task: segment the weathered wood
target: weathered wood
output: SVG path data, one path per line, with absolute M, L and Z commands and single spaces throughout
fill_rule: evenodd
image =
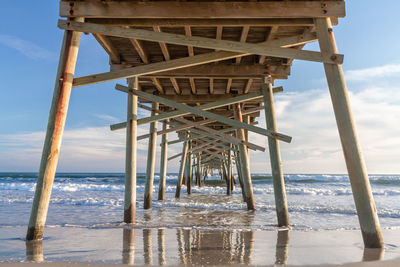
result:
M 266 56 L 286 58 L 292 58 L 302 60 L 328 63 L 333 64 L 341 64 L 343 61 L 343 55 L 337 54 L 325 54 L 323 55 L 319 52 L 277 47 L 269 44 L 268 42 L 263 44 L 243 43 L 235 41 L 223 40 L 194 36 L 189 36 L 138 29 L 127 28 L 115 26 L 100 25 L 91 23 L 72 22 L 63 20 L 59 20 L 58 27 L 62 29 L 94 33 L 119 37 L 126 38 L 132 38 L 149 41 L 156 42 L 199 47 L 220 50 L 229 51 L 238 53 L 262 55 Z
M 157 133 L 156 135 L 157 129 L 157 121 L 150 123 L 150 137 L 149 142 L 147 159 L 146 178 L 144 197 L 144 209 L 150 209 L 152 206 L 152 195 L 153 189 L 154 173 L 155 165 L 156 149 Z M 153 111 L 152 112 L 152 116 L 155 116 L 157 113 L 153 110 L 157 110 L 159 106 L 159 103 L 155 102 L 152 106 Z
M 194 114 L 218 121 L 236 128 L 242 128 L 262 135 L 269 136 L 276 138 L 282 141 L 290 143 L 291 137 L 283 134 L 269 131 L 259 127 L 243 123 L 243 122 L 224 117 L 211 112 L 206 111 L 201 106 L 197 107 L 193 107 L 172 101 L 158 96 L 146 93 L 145 92 L 127 88 L 127 87 L 117 84 L 115 88 L 122 91 L 135 94 L 146 99 L 164 104 L 175 108 L 184 113 Z M 167 115 L 170 113 L 165 113 L 158 116 L 152 116 L 148 118 L 150 121 L 161 120 L 172 117 Z M 202 106 L 207 106 L 207 104 Z
M 93 35 L 95 38 L 109 55 L 111 63 L 120 63 L 120 56 L 118 52 L 115 48 L 110 41 L 107 36 L 102 35 L 98 34 L 93 34 Z
M 106 18 L 144 18 L 148 19 L 171 18 L 202 18 L 206 19 L 215 18 L 233 18 L 237 19 L 248 18 L 305 18 L 328 17 L 332 16 L 337 17 L 345 17 L 345 3 L 341 0 L 335 1 L 296 1 L 250 2 L 246 1 L 240 2 L 205 2 L 159 1 L 138 2 L 134 1 L 122 2 L 86 1 L 82 2 L 72 1 L 60 1 L 60 17 L 67 17 Z
M 142 77 L 160 77 L 164 78 L 171 77 L 191 78 L 189 77 L 202 78 L 206 78 L 210 77 L 217 78 L 232 77 L 232 79 L 236 78 L 251 77 L 255 79 L 260 79 L 261 75 L 265 75 L 267 72 L 271 75 L 275 76 L 277 75 L 282 76 L 286 76 L 290 75 L 290 71 L 287 69 L 280 69 L 275 66 L 267 67 L 261 64 L 245 65 L 244 64 L 240 65 L 212 64 L 205 65 L 201 65 L 187 68 L 183 68 L 165 72 L 160 72 L 144 76 Z
M 228 171 L 227 178 L 226 183 L 227 181 L 227 195 L 231 195 L 232 193 L 232 175 L 232 164 L 231 149 L 229 149 L 227 155 L 227 165 Z M 231 144 L 230 147 L 232 146 Z
M 183 153 L 181 159 L 179 171 L 177 182 L 176 192 L 175 194 L 175 198 L 180 198 L 180 194 L 183 178 L 185 165 L 188 148 L 188 141 L 185 141 L 183 147 Z
M 136 220 L 136 190 L 137 176 L 136 172 L 137 168 L 137 124 L 137 96 L 131 95 L 133 94 L 128 94 L 127 99 L 127 113 L 126 146 L 125 171 L 125 183 L 124 206 L 124 223 L 134 223 Z M 138 80 L 136 79 L 128 85 L 133 88 L 138 88 Z
M 147 65 L 123 69 L 92 75 L 81 77 L 74 79 L 73 85 L 74 87 L 98 83 L 130 77 L 150 74 L 163 71 L 174 70 L 182 68 L 200 65 L 238 57 L 239 56 L 245 56 L 250 54 L 246 54 L 224 51 L 217 51 L 219 52 L 214 52 L 198 55 L 191 57 L 182 58 L 171 60 L 167 62 L 160 62 Z M 315 41 L 315 35 L 311 34 L 304 34 L 300 35 L 292 36 L 275 40 L 268 41 L 268 44 L 272 46 L 286 47 L 300 43 L 305 43 Z M 212 79 L 210 81 L 210 93 L 213 93 Z
M 65 122 L 67 114 L 73 79 L 80 40 L 81 32 L 65 31 L 62 45 L 60 53 L 59 63 L 57 72 L 52 101 L 42 155 L 38 176 L 26 238 L 28 240 L 37 240 L 42 239 L 50 198 L 52 186 L 54 179 L 60 151 L 62 137 L 64 130 Z M 84 20 L 80 18 L 76 19 L 80 21 Z
M 167 134 L 163 134 L 161 144 L 161 149 L 160 170 L 160 176 L 159 185 L 158 196 L 158 200 L 164 200 L 165 198 L 166 177 L 167 171 L 167 157 L 168 143 L 167 145 L 168 139 L 168 134 L 166 133 Z M 168 125 L 168 121 L 163 121 L 163 129 L 164 131 L 168 130 L 169 126 Z
M 253 191 L 250 171 L 248 157 L 248 152 L 246 146 L 242 144 L 238 145 L 240 157 L 243 177 L 243 186 L 245 193 L 246 201 L 248 210 L 254 210 L 256 209 L 253 195 Z M 235 119 L 241 122 L 243 121 L 242 117 L 240 104 L 235 104 Z M 239 139 L 245 140 L 244 134 L 244 130 L 243 129 L 239 129 L 238 128 L 237 133 Z
M 333 64 L 324 64 L 325 71 L 330 93 L 344 155 L 352 189 L 365 247 L 370 248 L 380 248 L 384 247 L 383 239 L 375 205 L 367 173 L 357 135 L 349 100 L 348 92 L 343 73 L 342 66 Z M 316 19 L 315 21 L 321 52 L 325 54 L 336 53 L 337 49 L 332 27 L 329 19 Z
M 310 27 L 314 26 L 313 18 L 293 18 L 289 19 L 285 18 L 258 18 L 236 19 L 225 19 L 221 18 L 215 19 L 201 19 L 191 18 L 181 19 L 177 18 L 163 19 L 138 19 L 110 18 L 112 19 L 104 18 L 86 18 L 86 22 L 109 25 L 122 26 L 152 27 L 154 26 L 171 27 L 175 27 L 179 26 L 183 27 L 188 25 L 195 26 L 214 26 L 220 27 L 225 26 L 227 27 L 251 26 L 268 27 L 277 25 L 282 26 L 297 26 Z
M 192 192 L 192 187 L 191 174 L 192 156 L 192 152 L 188 152 L 187 159 L 187 164 L 186 162 L 187 169 L 185 170 L 186 182 L 187 190 L 187 194 L 191 194 Z M 192 142 L 190 141 L 188 141 L 188 147 L 190 151 L 192 148 Z
M 276 209 L 278 225 L 279 227 L 284 226 L 289 226 L 289 219 L 287 202 L 286 195 L 284 178 L 281 163 L 280 149 L 278 141 L 274 138 L 268 138 L 268 141 L 270 160 L 274 191 Z M 264 96 L 264 100 L 265 116 L 267 128 L 272 131 L 277 131 L 274 107 L 273 96 L 272 84 L 270 82 L 263 80 L 262 85 L 262 89 Z M 265 78 L 272 80 L 271 76 Z
M 235 160 L 237 171 L 237 173 L 241 189 L 242 194 L 243 202 L 246 202 L 246 193 L 244 189 L 243 180 L 243 175 L 239 150 L 238 146 L 235 146 L 234 152 L 235 154 Z

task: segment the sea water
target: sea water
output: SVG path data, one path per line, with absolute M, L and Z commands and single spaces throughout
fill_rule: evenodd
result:
M 247 211 L 246 205 L 243 201 L 239 183 L 235 187 L 232 196 L 227 196 L 225 186 L 216 186 L 206 185 L 199 187 L 192 184 L 192 195 L 187 195 L 185 186 L 183 186 L 180 200 L 174 197 L 178 174 L 168 173 L 167 178 L 165 201 L 157 201 L 159 176 L 155 174 L 152 209 L 144 211 L 143 206 L 143 199 L 145 183 L 145 174 L 137 173 L 137 222 L 133 229 L 166 229 L 167 232 L 189 230 L 200 231 L 204 234 L 208 231 L 249 232 L 260 231 L 267 235 L 271 233 L 275 235 L 277 230 L 272 179 L 268 174 L 253 174 L 252 179 L 256 211 Z M 124 174 L 112 173 L 57 173 L 53 186 L 45 233 L 60 232 L 64 229 L 79 236 L 84 234 L 87 229 L 118 231 L 126 226 L 122 223 L 124 194 Z M 285 180 L 291 227 L 291 231 L 309 232 L 316 231 L 348 231 L 360 229 L 348 176 L 344 175 L 310 174 L 285 174 Z M 15 239 L 23 240 L 29 218 L 37 177 L 36 173 L 0 173 L 0 232 L 7 236 L 0 239 L 3 244 Z M 370 175 L 370 180 L 380 222 L 383 230 L 400 229 L 400 175 Z M 0 245 L 0 261 L 4 261 L 15 260 L 24 260 L 24 256 L 10 252 L 4 253 L 5 248 Z M 219 176 L 211 176 L 207 180 L 220 180 Z M 105 259 L 101 260 L 91 259 L 96 261 L 115 262 Z M 396 243 L 391 246 L 397 247 Z

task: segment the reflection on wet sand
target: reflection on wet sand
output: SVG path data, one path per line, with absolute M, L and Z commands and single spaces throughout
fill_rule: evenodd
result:
M 254 232 L 250 231 L 239 231 L 241 232 L 225 231 L 197 230 L 193 229 L 177 229 L 177 237 L 179 252 L 180 263 L 186 265 L 198 265 L 231 264 L 242 263 L 251 264 L 252 251 L 254 240 Z M 234 239 L 234 234 L 237 237 Z
M 27 241 L 26 244 L 26 259 L 27 261 L 38 262 L 42 262 L 44 261 L 42 244 L 42 240 L 36 240 L 32 241 Z
M 276 250 L 276 256 L 275 265 L 286 265 L 288 260 L 288 256 L 289 238 L 289 230 L 281 230 L 283 231 L 278 231 L 277 237 Z
M 152 258 L 152 229 L 143 229 L 143 239 L 144 263 L 147 265 L 153 265 Z
M 165 236 L 164 229 L 158 229 L 157 237 L 158 243 L 158 265 L 166 265 L 165 252 Z
M 134 243 L 135 233 L 135 229 L 125 229 L 124 227 L 123 232 L 123 242 L 122 259 L 122 263 L 124 264 L 128 264 L 133 265 L 134 263 L 134 256 L 135 248 Z
M 364 248 L 363 256 L 362 261 L 375 261 L 384 260 L 384 255 L 385 249 L 383 248 Z

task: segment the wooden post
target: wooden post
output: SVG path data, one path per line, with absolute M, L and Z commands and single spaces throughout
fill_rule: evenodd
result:
M 168 134 L 166 133 L 162 135 L 161 149 L 160 170 L 159 190 L 158 193 L 158 200 L 164 200 L 165 198 L 166 177 L 167 171 L 167 157 L 168 143 L 167 145 L 168 139 Z M 163 121 L 163 130 L 167 130 L 169 126 L 168 125 L 168 121 Z
M 136 220 L 136 171 L 137 145 L 137 96 L 132 94 L 127 94 L 127 117 L 126 140 L 126 148 L 125 171 L 125 185 L 124 208 L 124 223 L 134 223 Z M 136 78 L 131 82 L 130 87 L 134 88 L 138 88 L 138 79 Z
M 178 178 L 177 183 L 176 193 L 175 196 L 176 198 L 180 198 L 180 193 L 183 179 L 185 166 L 186 159 L 188 148 L 188 141 L 185 141 L 183 147 L 183 151 L 182 153 L 180 166 Z
M 191 177 L 192 163 L 192 153 L 190 152 L 189 151 L 186 166 L 187 166 L 186 175 L 187 195 L 192 193 L 192 181 Z M 192 141 L 188 141 L 188 149 L 192 149 Z
M 198 173 L 197 177 L 196 182 L 197 180 L 197 186 L 199 186 L 200 188 L 201 184 L 201 179 L 202 173 L 201 169 L 202 171 L 201 166 L 201 153 L 198 154 L 197 165 L 197 175 Z
M 365 165 L 361 152 L 352 113 L 347 89 L 341 65 L 335 64 L 324 64 L 325 71 L 337 124 L 351 185 L 365 247 L 370 248 L 382 248 L 384 245 L 376 209 Z M 320 47 L 322 54 L 326 54 L 337 51 L 336 43 L 333 33 L 330 18 L 324 19 L 315 19 L 315 23 Z
M 54 179 L 60 151 L 61 143 L 65 125 L 74 74 L 79 47 L 81 32 L 65 31 L 61 49 L 53 96 L 42 154 L 36 187 L 26 238 L 28 240 L 35 240 L 42 239 L 50 198 L 52 186 Z M 76 21 L 83 22 L 84 18 L 77 18 Z
M 152 203 L 153 183 L 154 179 L 155 159 L 156 155 L 157 127 L 157 121 L 150 123 L 150 136 L 149 141 L 147 161 L 146 176 L 146 180 L 144 196 L 144 209 L 149 209 L 152 207 Z M 158 114 L 154 111 L 159 109 L 159 104 L 153 101 L 152 108 L 152 117 Z
M 230 149 L 228 151 L 228 155 L 227 153 L 228 158 L 228 162 L 227 166 L 228 170 L 227 183 L 227 195 L 231 195 L 232 191 L 232 165 L 231 150 L 231 146 L 233 145 L 230 145 Z
M 289 220 L 287 203 L 284 179 L 281 163 L 280 150 L 279 144 L 277 138 L 268 137 L 268 141 L 271 167 L 273 182 L 276 208 L 278 224 L 279 227 L 289 225 Z M 274 111 L 273 95 L 272 84 L 272 80 L 271 76 L 267 76 L 262 81 L 262 89 L 264 97 L 264 101 L 265 117 L 266 121 L 267 129 L 271 131 L 277 131 L 276 122 Z
M 243 199 L 244 203 L 246 201 L 246 197 L 244 188 L 243 183 L 243 178 L 242 169 L 240 163 L 241 162 L 240 157 L 238 150 L 238 148 L 236 145 L 235 152 L 236 166 L 239 182 L 241 189 Z
M 248 152 L 246 146 L 243 144 L 239 144 L 238 147 L 239 147 L 239 151 L 240 157 L 243 176 L 243 186 L 245 193 L 248 210 L 256 210 L 255 206 L 253 194 L 252 184 L 250 171 L 249 166 Z M 243 121 L 242 117 L 240 104 L 235 104 L 235 119 L 241 122 Z M 245 138 L 243 129 L 238 129 L 237 132 L 238 138 L 242 140 L 245 140 Z

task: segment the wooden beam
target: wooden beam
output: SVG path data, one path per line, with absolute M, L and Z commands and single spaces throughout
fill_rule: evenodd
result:
M 76 78 L 74 78 L 73 87 L 77 87 L 92 84 L 132 77 L 151 74 L 162 71 L 166 71 L 175 69 L 180 68 L 194 66 L 208 63 L 215 62 L 227 59 L 235 58 L 237 54 L 230 52 L 220 51 L 205 54 L 197 55 L 193 57 L 182 58 L 173 60 L 160 62 L 156 63 L 129 68 L 107 72 Z
M 190 77 L 189 80 L 192 94 L 196 94 L 197 92 L 194 78 L 192 77 Z M 188 36 L 192 36 L 191 29 L 191 27 L 189 26 L 185 26 L 185 35 Z M 194 51 L 193 46 L 188 46 L 188 55 L 189 57 L 194 56 Z
M 181 68 L 189 67 L 235 58 L 238 56 L 243 56 L 246 54 L 234 53 L 235 52 L 218 51 L 189 57 L 172 60 L 165 62 L 160 62 L 151 64 L 144 66 L 140 66 L 112 71 L 83 77 L 75 78 L 73 85 L 74 87 L 120 79 L 136 76 L 147 75 L 163 71 L 175 70 Z M 303 34 L 280 39 L 268 42 L 272 45 L 279 46 L 286 46 L 294 44 L 311 42 L 316 40 L 315 34 Z M 210 93 L 213 93 L 213 85 L 210 80 Z
M 245 140 L 240 140 L 236 138 L 226 134 L 222 133 L 222 132 L 200 124 L 196 124 L 194 127 L 205 132 L 211 137 L 215 139 L 220 139 L 218 140 L 224 141 L 228 143 L 239 144 L 244 144 L 250 148 L 251 149 L 256 150 L 265 151 L 265 148 L 262 147 L 252 143 Z M 182 123 L 191 125 L 191 121 L 181 118 L 176 118 L 175 120 Z M 192 129 L 193 130 L 190 131 L 197 132 Z
M 162 42 L 179 45 L 190 45 L 198 47 L 248 54 L 253 54 L 269 56 L 273 57 L 292 58 L 309 61 L 321 62 L 333 64 L 341 64 L 343 61 L 343 55 L 337 54 L 325 54 L 323 55 L 319 52 L 293 49 L 289 48 L 283 48 L 272 46 L 267 43 L 263 44 L 243 43 L 235 41 L 219 40 L 204 37 L 190 36 L 160 32 L 148 31 L 149 30 L 136 29 L 113 26 L 101 25 L 90 23 L 72 22 L 63 20 L 59 20 L 58 27 L 62 29 L 96 33 L 125 38 L 133 38 L 155 42 Z
M 149 64 L 150 62 L 148 58 L 147 54 L 144 49 L 141 43 L 141 41 L 133 38 L 129 39 L 142 60 L 144 64 Z M 164 90 L 162 86 L 156 77 L 152 77 L 151 79 L 154 85 L 160 93 L 164 93 Z
M 237 19 L 250 18 L 301 18 L 334 17 L 345 17 L 345 5 L 344 1 L 338 0 L 336 1 L 306 1 L 264 2 L 180 2 L 173 1 L 157 2 L 150 1 L 146 2 L 138 2 L 134 1 L 122 2 L 87 1 L 83 2 L 71 1 L 60 1 L 60 17 L 66 17 L 105 18 L 142 18 L 151 19 L 198 18 L 206 19 L 215 18 L 233 18 Z
M 170 59 L 170 54 L 166 43 L 164 42 L 159 42 L 160 47 L 164 57 L 165 61 L 169 61 L 171 58 Z M 181 94 L 181 91 L 178 84 L 177 80 L 173 77 L 171 77 L 170 80 L 172 84 L 175 91 L 178 95 Z M 154 33 L 155 32 L 161 33 L 161 28 L 158 26 L 153 26 Z
M 256 93 L 252 93 L 231 98 L 211 103 L 201 105 L 198 108 L 205 110 L 215 109 L 216 108 L 225 106 L 236 103 L 240 103 L 246 101 L 257 99 L 261 98 L 262 96 L 261 92 L 254 92 Z M 170 119 L 183 116 L 188 115 L 191 113 L 189 112 L 177 111 L 173 111 L 168 113 L 158 115 L 156 119 L 154 118 L 143 118 L 138 120 L 138 125 L 148 123 L 154 120 L 161 120 Z M 122 86 L 122 90 L 124 90 Z
M 155 26 L 170 27 L 183 27 L 188 25 L 195 26 L 199 26 L 220 27 L 224 26 L 229 27 L 255 26 L 262 27 L 267 27 L 276 25 L 283 26 L 314 26 L 313 18 L 294 18 L 288 19 L 284 18 L 262 19 L 257 18 L 239 19 L 198 19 L 194 18 L 180 19 L 176 18 L 168 19 L 135 19 L 113 18 L 109 19 L 105 18 L 85 18 L 85 22 L 108 25 L 121 26 L 151 27 Z
M 176 108 L 182 112 L 186 112 L 190 114 L 194 114 L 216 120 L 225 124 L 242 129 L 244 129 L 263 135 L 273 137 L 285 142 L 291 142 L 291 137 L 283 134 L 269 131 L 262 128 L 247 124 L 234 120 L 212 113 L 197 107 L 193 107 L 179 103 L 157 96 L 140 91 L 128 88 L 128 87 L 117 84 L 116 89 L 129 93 L 132 93 L 155 102 L 156 102 Z M 150 120 L 152 121 L 159 120 L 155 118 L 160 116 L 152 116 Z M 168 113 L 164 113 L 164 114 L 168 116 Z
M 99 34 L 93 34 L 94 37 L 104 49 L 106 51 L 110 58 L 111 63 L 119 63 L 121 62 L 119 53 L 118 52 L 112 44 L 108 38 L 109 37 Z

